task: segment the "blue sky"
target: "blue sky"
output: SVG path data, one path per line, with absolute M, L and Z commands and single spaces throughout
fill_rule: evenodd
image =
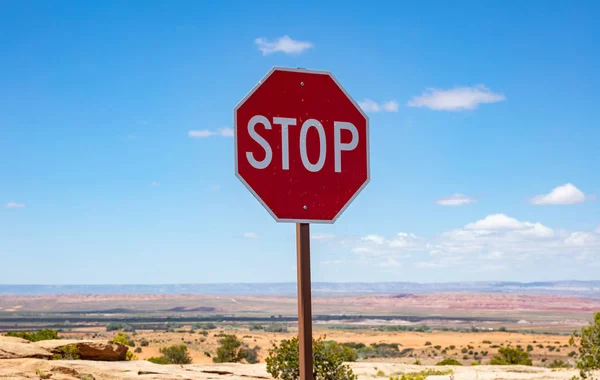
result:
M 295 281 L 295 230 L 292 224 L 277 224 L 233 174 L 232 108 L 273 65 L 330 70 L 370 115 L 371 182 L 335 225 L 313 226 L 313 281 L 441 281 L 599 279 L 600 245 L 600 126 L 600 49 L 599 5 L 594 1 L 566 2 L 531 1 L 518 3 L 444 2 L 272 2 L 143 2 L 14 2 L 3 3 L 0 25 L 0 283 L 178 283 Z

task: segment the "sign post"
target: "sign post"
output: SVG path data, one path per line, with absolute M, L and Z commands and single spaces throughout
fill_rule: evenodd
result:
M 369 138 L 368 117 L 330 72 L 275 67 L 243 98 L 234 110 L 235 174 L 277 222 L 296 222 L 297 273 L 298 277 L 298 316 L 300 380 L 313 380 L 312 321 L 310 263 L 310 223 L 334 223 L 352 201 L 369 182 Z
M 297 253 L 297 270 L 298 292 L 298 319 L 300 380 L 313 380 L 312 326 L 311 283 L 310 266 L 310 225 L 306 223 L 296 223 Z

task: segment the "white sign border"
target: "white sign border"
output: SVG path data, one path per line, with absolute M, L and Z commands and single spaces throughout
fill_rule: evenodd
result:
M 370 149 L 369 126 L 369 118 L 359 105 L 348 93 L 331 72 L 320 70 L 313 70 L 298 68 L 293 68 L 274 66 L 267 73 L 246 95 L 235 107 L 233 111 L 234 149 L 235 175 L 278 223 L 304 223 L 331 224 L 335 223 L 340 216 L 370 182 Z M 335 216 L 332 220 L 289 219 L 284 219 L 277 217 L 274 213 L 239 173 L 238 169 L 237 138 L 237 131 L 238 127 L 237 118 L 237 111 L 246 101 L 275 71 L 283 71 L 327 75 L 331 78 L 366 120 L 366 130 L 367 176 L 366 180 L 350 199 L 346 203 Z

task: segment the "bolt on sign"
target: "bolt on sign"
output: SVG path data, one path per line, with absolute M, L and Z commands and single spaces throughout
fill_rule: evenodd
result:
M 235 174 L 277 222 L 296 222 L 297 243 L 300 376 L 301 380 L 311 380 L 313 376 L 312 353 L 312 327 L 310 273 L 310 240 L 309 223 L 334 223 L 343 212 L 369 182 L 369 134 L 368 117 L 330 72 L 275 67 L 241 100 L 234 110 Z

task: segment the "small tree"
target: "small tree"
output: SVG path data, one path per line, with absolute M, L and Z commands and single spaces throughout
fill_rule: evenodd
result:
M 221 346 L 217 350 L 217 355 L 213 358 L 213 362 L 218 363 L 236 362 L 240 362 L 243 358 L 243 353 L 239 352 L 242 345 L 242 342 L 238 339 L 236 335 L 226 335 L 218 341 Z
M 530 366 L 532 365 L 532 361 L 529 354 L 521 349 L 515 348 L 507 347 L 505 348 L 500 348 L 498 351 L 498 355 L 495 355 L 491 360 L 490 365 L 525 365 Z
M 171 364 L 190 364 L 192 361 L 192 359 L 188 353 L 187 346 L 183 345 L 174 345 L 174 346 L 162 348 L 161 347 L 160 352 L 165 359 Z
M 577 368 L 580 370 L 580 376 L 584 379 L 590 378 L 592 371 L 600 369 L 600 312 L 594 314 L 594 320 L 586 327 L 582 327 L 580 331 L 574 331 L 569 341 L 569 345 L 577 347 L 578 353 L 575 363 Z
M 353 373 L 349 366 L 343 364 L 343 352 L 336 349 L 331 345 L 326 344 L 322 337 L 317 340 L 313 339 L 313 378 L 317 380 L 355 380 L 358 378 Z M 282 341 L 279 346 L 275 345 L 269 351 L 269 355 L 266 359 L 267 366 L 267 370 L 275 379 L 286 380 L 295 380 L 299 378 L 299 348 L 298 337 Z

